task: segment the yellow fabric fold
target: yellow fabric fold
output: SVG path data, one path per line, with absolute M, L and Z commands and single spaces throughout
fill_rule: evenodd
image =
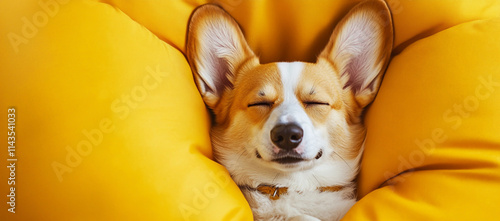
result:
M 0 220 L 252 220 L 251 211 L 243 196 L 224 168 L 212 160 L 209 134 L 210 118 L 193 82 L 191 71 L 184 55 L 186 27 L 192 10 L 199 5 L 210 2 L 222 5 L 240 24 L 251 47 L 263 62 L 302 60 L 313 62 L 326 43 L 335 25 L 358 1 L 219 0 L 215 1 L 194 0 L 176 1 L 134 0 L 31 0 L 27 1 L 0 1 L 0 115 L 6 120 L 8 108 L 16 108 L 16 215 L 8 211 L 9 204 L 2 202 Z M 500 124 L 500 67 L 498 61 L 500 31 L 500 2 L 495 0 L 477 1 L 389 0 L 395 26 L 395 56 L 390 64 L 377 97 L 365 116 L 368 132 L 359 185 L 361 199 L 343 220 L 492 220 L 500 215 L 495 206 L 499 204 Z M 8 195 L 10 171 L 6 168 L 0 170 L 0 189 Z M 0 140 L 7 141 L 7 122 L 0 128 Z M 9 158 L 6 144 L 0 154 L 2 162 Z

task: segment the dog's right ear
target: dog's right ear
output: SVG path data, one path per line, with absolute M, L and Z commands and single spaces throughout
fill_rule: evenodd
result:
M 235 20 L 226 12 L 220 7 L 213 5 L 203 5 L 195 10 L 190 20 L 187 37 L 187 57 L 192 68 L 197 86 L 205 102 L 210 108 L 214 109 L 223 93 L 227 89 L 232 89 L 236 69 L 246 60 L 255 56 L 247 44 L 240 28 Z
M 389 62 L 393 45 L 393 32 L 392 19 L 389 7 L 385 1 L 381 0 L 366 0 L 355 6 L 339 23 L 332 34 L 329 42 L 319 57 L 327 59 L 336 67 L 344 89 L 352 91 L 359 108 L 364 108 L 373 100 L 379 88 L 382 76 Z

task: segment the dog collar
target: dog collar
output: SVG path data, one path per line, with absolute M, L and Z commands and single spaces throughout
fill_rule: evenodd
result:
M 241 188 L 239 189 L 245 189 L 253 191 L 257 191 L 261 193 L 261 194 L 268 195 L 271 200 L 275 200 L 279 199 L 281 195 L 287 194 L 288 190 L 288 187 L 279 187 L 271 185 L 262 184 L 255 188 L 246 185 L 242 186 L 238 186 Z M 345 186 L 336 185 L 334 186 L 319 187 L 316 189 L 320 192 L 337 192 L 343 189 L 344 187 Z

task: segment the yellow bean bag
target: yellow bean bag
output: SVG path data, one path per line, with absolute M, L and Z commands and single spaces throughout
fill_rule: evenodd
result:
M 0 112 L 4 123 L 0 130 L 0 139 L 4 144 L 0 157 L 6 167 L 0 171 L 0 190 L 7 195 L 1 205 L 0 220 L 252 220 L 250 208 L 224 168 L 212 161 L 209 135 L 210 119 L 193 82 L 191 72 L 183 54 L 186 28 L 190 13 L 205 0 L 165 1 L 143 0 L 25 0 L 27 1 L 0 1 Z M 349 212 L 343 220 L 493 220 L 500 217 L 500 139 L 500 29 L 500 1 L 449 0 L 437 1 L 388 0 L 393 14 L 395 29 L 395 46 L 393 59 L 389 66 L 377 98 L 366 114 L 368 133 L 359 184 L 359 201 Z M 358 1 L 290 1 L 284 0 L 268 1 L 216 0 L 241 24 L 250 45 L 263 62 L 300 60 L 312 61 L 325 44 L 336 23 Z M 14 148 L 8 149 L 8 137 L 15 137 Z M 15 128 L 8 129 L 8 118 L 15 118 Z M 15 115 L 8 115 L 11 108 L 15 109 Z

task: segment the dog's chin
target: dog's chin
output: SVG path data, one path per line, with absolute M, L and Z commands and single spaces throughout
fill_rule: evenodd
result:
M 270 162 L 268 165 L 273 168 L 280 171 L 287 172 L 303 171 L 308 170 L 314 167 L 315 163 L 314 164 L 313 160 L 301 160 L 303 161 L 292 163 L 278 163 L 274 161 L 270 161 Z
M 322 155 L 322 150 L 320 150 L 314 158 L 309 159 L 296 155 L 275 156 L 270 159 L 264 159 L 257 151 L 256 158 L 267 166 L 280 171 L 287 172 L 301 171 L 310 169 L 314 167 L 315 163 Z

